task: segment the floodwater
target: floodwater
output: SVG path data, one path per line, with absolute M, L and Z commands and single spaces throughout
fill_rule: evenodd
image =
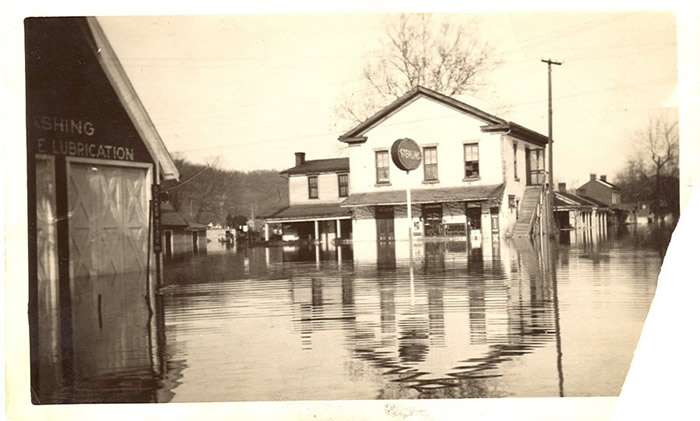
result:
M 611 396 L 619 395 L 654 293 L 662 259 L 658 249 L 644 245 L 645 227 L 634 233 L 567 235 L 558 246 L 505 239 L 468 249 L 465 242 L 416 243 L 411 257 L 407 243 L 365 244 L 326 246 L 229 249 L 209 242 L 208 253 L 166 261 L 163 286 L 150 315 L 139 280 L 129 292 L 116 293 L 114 278 L 86 288 L 85 297 L 102 288 L 99 320 L 82 321 L 74 316 L 73 334 L 74 373 L 71 385 L 60 388 L 56 399 L 77 402 L 165 402 L 512 397 Z M 74 315 L 90 300 L 74 296 Z

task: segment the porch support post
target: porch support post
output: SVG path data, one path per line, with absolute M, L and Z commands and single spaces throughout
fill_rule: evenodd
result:
M 269 236 L 270 238 L 269 231 L 269 225 L 267 222 L 264 224 L 265 240 L 266 242 L 269 241 Z
M 314 227 L 315 233 L 314 240 L 316 241 L 320 241 L 319 232 L 319 222 L 318 220 L 314 220 Z
M 337 219 L 336 222 L 336 240 L 339 240 L 341 237 L 341 223 L 340 219 Z

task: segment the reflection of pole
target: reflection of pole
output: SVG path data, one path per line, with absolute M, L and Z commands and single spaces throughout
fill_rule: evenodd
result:
M 548 238 L 547 258 L 550 262 L 549 272 L 551 279 L 553 291 L 553 299 L 555 322 L 555 333 L 557 349 L 557 367 L 559 382 L 559 396 L 564 397 L 563 375 L 562 360 L 562 351 L 561 334 L 560 319 L 558 295 L 558 284 L 556 274 L 556 244 L 549 241 Z
M 410 181 L 409 179 L 410 175 L 409 171 L 406 171 L 407 177 L 407 187 L 406 191 L 407 201 L 407 210 L 408 226 L 409 252 L 412 259 L 413 253 L 413 232 L 412 221 L 411 196 Z
M 407 200 L 407 210 L 409 237 L 409 269 L 410 291 L 411 306 L 413 307 L 415 304 L 415 288 L 414 284 L 413 261 L 413 232 L 412 211 L 410 181 L 410 172 L 406 170 L 407 178 L 407 188 L 406 192 Z
M 411 254 L 409 261 L 409 270 L 410 288 L 410 292 L 411 306 L 415 306 L 415 288 L 414 281 L 413 260 L 413 255 Z

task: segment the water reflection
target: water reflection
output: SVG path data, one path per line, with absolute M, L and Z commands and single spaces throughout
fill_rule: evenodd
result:
M 558 245 L 538 242 L 484 239 L 480 247 L 470 247 L 464 242 L 417 242 L 412 251 L 405 243 L 391 242 L 334 247 L 210 248 L 207 255 L 165 262 L 164 285 L 149 306 L 144 297 L 144 280 L 136 276 L 75 283 L 73 296 L 72 379 L 58 390 L 58 401 L 95 402 L 243 401 L 247 400 L 374 399 L 618 395 L 655 288 L 661 260 L 654 250 L 633 246 L 629 236 L 613 236 L 592 241 Z
M 60 369 L 41 371 L 41 385 L 53 385 L 51 390 L 42 388 L 39 399 L 47 403 L 137 402 L 157 402 L 161 377 L 168 369 L 163 366 L 161 347 L 165 342 L 155 337 L 162 319 L 162 314 L 155 313 L 148 298 L 145 272 L 75 279 L 71 283 L 70 312 L 64 323 L 63 331 L 53 334 L 61 337 L 62 347 Z

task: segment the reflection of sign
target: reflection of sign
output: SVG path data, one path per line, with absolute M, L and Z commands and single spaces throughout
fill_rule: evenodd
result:
M 405 139 L 400 139 L 394 142 L 391 149 L 392 160 L 397 167 L 406 171 L 410 171 L 419 167 L 422 157 L 420 146 L 414 141 L 412 139 L 404 138 Z
M 162 249 L 160 229 L 161 216 L 160 209 L 160 186 L 157 184 L 152 184 L 152 197 L 151 204 L 152 202 L 153 222 L 153 244 L 155 253 L 161 253 Z

